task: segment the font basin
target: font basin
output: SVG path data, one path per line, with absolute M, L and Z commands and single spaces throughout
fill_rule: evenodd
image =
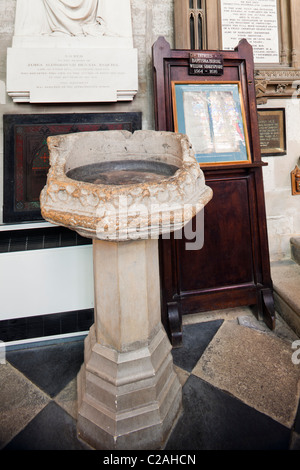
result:
M 190 143 L 186 135 L 177 133 L 141 130 L 132 134 L 128 131 L 101 131 L 85 132 L 49 137 L 47 141 L 50 155 L 50 166 L 46 184 L 40 195 L 41 211 L 44 219 L 55 224 L 67 227 L 86 237 L 103 240 L 121 241 L 152 238 L 181 229 L 185 224 L 205 206 L 212 196 L 212 190 L 205 185 L 204 176 L 195 157 Z

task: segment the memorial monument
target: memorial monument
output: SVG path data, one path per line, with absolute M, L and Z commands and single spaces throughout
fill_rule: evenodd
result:
M 130 0 L 17 0 L 14 36 L 12 46 L 7 52 L 7 92 L 15 102 L 47 103 L 88 102 L 114 102 L 119 100 L 130 101 L 135 97 L 138 87 L 137 52 L 133 47 Z
M 23 0 L 17 4 L 15 31 L 16 35 L 25 36 L 33 36 L 44 35 L 53 36 L 65 34 L 71 36 L 101 36 L 106 34 L 105 20 L 101 16 L 100 2 L 97 0 L 76 0 L 78 1 L 64 0 L 30 0 L 30 3 Z
M 256 64 L 272 64 L 280 62 L 280 50 L 278 34 L 278 11 L 279 9 L 277 0 L 270 0 L 262 2 L 261 0 L 253 0 L 250 2 L 239 0 L 234 1 L 228 0 L 222 0 L 220 4 L 222 23 L 222 28 L 223 50 L 233 50 L 240 40 L 246 37 L 248 41 L 253 47 L 254 60 Z

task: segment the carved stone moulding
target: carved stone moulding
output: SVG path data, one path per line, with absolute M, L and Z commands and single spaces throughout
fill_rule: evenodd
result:
M 289 67 L 278 70 L 279 69 L 257 69 L 255 72 L 255 78 L 256 96 L 258 104 L 264 104 L 269 98 L 291 98 L 298 99 L 300 92 L 300 69 L 293 69 Z

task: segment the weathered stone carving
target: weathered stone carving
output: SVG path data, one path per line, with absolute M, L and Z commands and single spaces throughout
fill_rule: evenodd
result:
M 129 237 L 142 239 L 149 238 L 180 229 L 192 216 L 199 212 L 212 196 L 212 192 L 205 184 L 203 174 L 195 158 L 188 139 L 185 135 L 165 132 L 145 131 L 137 131 L 133 135 L 127 131 L 101 131 L 50 137 L 48 141 L 51 168 L 48 175 L 47 184 L 41 194 L 41 206 L 42 214 L 45 219 L 70 228 L 74 228 L 84 236 L 107 240 L 125 240 Z M 77 181 L 68 176 L 83 164 L 95 170 L 95 164 L 118 164 L 122 160 L 126 163 L 168 164 L 173 174 L 169 175 L 150 174 L 151 180 L 136 183 L 132 182 L 125 184 L 96 184 L 85 181 Z M 103 170 L 98 176 L 103 176 Z

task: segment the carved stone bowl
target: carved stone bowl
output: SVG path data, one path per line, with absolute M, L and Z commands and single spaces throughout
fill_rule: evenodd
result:
M 196 160 L 188 138 L 182 134 L 143 130 L 132 134 L 127 131 L 108 131 L 86 132 L 49 137 L 47 141 L 50 153 L 50 166 L 46 184 L 40 195 L 41 210 L 43 218 L 48 221 L 77 231 L 80 235 L 94 239 L 118 241 L 153 238 L 180 229 L 198 212 L 205 206 L 212 196 L 212 190 L 206 186 L 203 174 Z

